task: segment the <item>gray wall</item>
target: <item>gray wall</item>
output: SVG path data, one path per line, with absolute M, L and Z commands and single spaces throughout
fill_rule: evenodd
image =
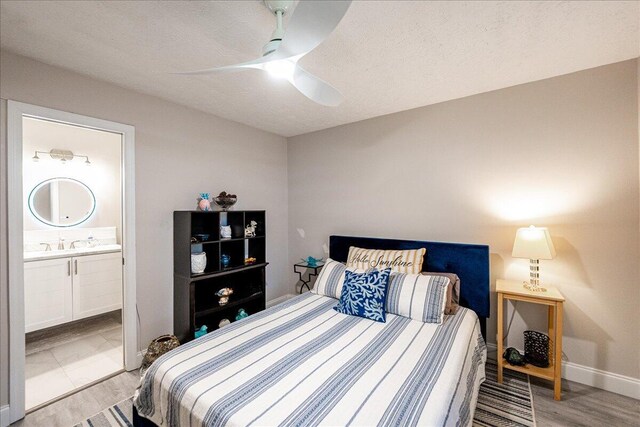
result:
M 268 226 L 268 300 L 290 292 L 287 260 L 287 158 L 285 138 L 149 96 L 137 93 L 103 82 L 2 51 L 0 65 L 0 95 L 2 99 L 2 179 L 0 199 L 2 203 L 2 227 L 6 226 L 5 214 L 6 194 L 6 126 L 5 100 L 10 99 L 132 125 L 136 127 L 136 192 L 137 298 L 141 321 L 141 343 L 144 348 L 152 338 L 172 330 L 172 210 L 194 208 L 198 193 L 204 191 L 215 193 L 225 190 L 238 194 L 237 209 L 266 209 Z M 2 228 L 1 251 L 2 274 L 0 304 L 1 315 L 0 368 L 0 405 L 7 404 L 7 322 L 6 231 Z
M 290 263 L 306 255 L 320 256 L 328 235 L 341 234 L 490 244 L 492 288 L 497 278 L 528 279 L 528 260 L 514 259 L 510 256 L 516 228 L 532 224 L 549 227 L 558 253 L 557 259 L 542 262 L 542 281 L 556 285 L 566 295 L 564 349 L 568 361 L 640 379 L 640 351 L 638 307 L 640 303 L 639 238 L 639 214 L 637 64 L 634 60 L 359 122 L 296 137 L 288 140 L 289 172 L 289 241 Z M 519 305 L 511 330 L 512 344 L 521 345 L 522 330 L 527 326 L 543 328 L 545 316 L 538 308 Z M 487 339 L 495 343 L 495 294 Z M 304 228 L 305 239 L 296 231 Z

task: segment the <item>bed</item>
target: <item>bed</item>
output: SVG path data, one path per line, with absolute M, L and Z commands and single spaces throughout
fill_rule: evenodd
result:
M 489 313 L 489 267 L 487 246 L 339 236 L 330 236 L 330 257 L 343 262 L 350 246 L 386 249 L 428 248 L 423 270 L 457 273 L 461 280 L 461 307 L 455 315 L 446 315 L 443 324 L 425 323 L 389 313 L 385 324 L 342 314 L 332 310 L 338 300 L 309 292 L 183 345 L 158 359 L 146 372 L 134 401 L 134 425 L 191 426 L 353 425 L 358 426 L 385 425 L 471 425 L 479 388 L 483 380 L 486 349 L 483 337 L 484 322 Z

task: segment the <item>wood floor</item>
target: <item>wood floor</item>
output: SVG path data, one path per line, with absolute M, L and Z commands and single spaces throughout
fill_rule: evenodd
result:
M 640 401 L 591 387 L 563 380 L 563 400 L 559 402 L 553 401 L 553 388 L 550 382 L 532 379 L 532 389 L 536 419 L 538 427 L 555 426 L 607 426 L 611 427 L 640 426 Z M 18 427 L 70 427 L 112 405 L 132 396 L 139 383 L 138 371 L 123 373 L 34 412 L 21 421 L 11 425 Z

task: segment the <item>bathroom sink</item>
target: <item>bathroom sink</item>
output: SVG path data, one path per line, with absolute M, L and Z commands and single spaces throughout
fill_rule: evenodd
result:
M 106 244 L 104 245 L 100 245 L 93 247 L 87 247 L 70 249 L 45 251 L 34 251 L 24 252 L 24 261 L 59 258 L 92 254 L 121 251 L 121 245 L 117 244 Z

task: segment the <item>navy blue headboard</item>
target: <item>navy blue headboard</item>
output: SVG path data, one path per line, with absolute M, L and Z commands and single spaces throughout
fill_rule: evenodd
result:
M 330 236 L 330 258 L 346 263 L 349 247 L 353 246 L 370 249 L 409 249 L 426 248 L 426 253 L 422 269 L 423 271 L 456 273 L 459 277 L 461 289 L 460 304 L 476 312 L 481 321 L 484 336 L 486 320 L 490 314 L 490 294 L 489 249 L 488 245 L 483 245 L 436 242 L 388 239 L 344 236 Z

